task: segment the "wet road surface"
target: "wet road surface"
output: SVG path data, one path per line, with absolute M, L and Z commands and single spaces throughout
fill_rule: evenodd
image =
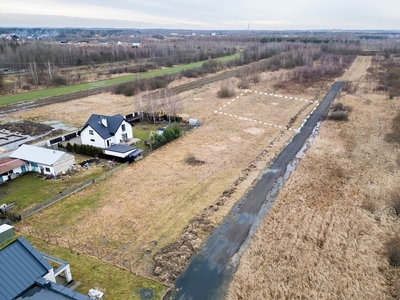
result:
M 312 133 L 317 124 L 321 119 L 342 86 L 343 82 L 335 82 L 331 88 L 317 108 L 309 117 L 300 130 L 272 163 L 259 180 L 233 208 L 223 221 L 210 236 L 201 250 L 191 261 L 187 269 L 178 278 L 175 283 L 175 287 L 167 299 L 191 300 L 224 299 L 243 252 L 248 248 L 252 236 L 258 228 L 274 201 L 285 180 L 284 176 L 296 156 Z

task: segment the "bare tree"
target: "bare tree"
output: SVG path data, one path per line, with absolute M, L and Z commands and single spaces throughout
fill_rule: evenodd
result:
M 54 68 L 54 64 L 49 60 L 48 61 L 44 63 L 46 67 L 49 77 L 51 83 L 53 81 L 53 77 L 55 72 Z
M 37 69 L 36 62 L 29 62 L 29 73 L 31 74 L 32 78 L 33 81 L 36 86 L 40 85 L 39 84 L 39 81 Z

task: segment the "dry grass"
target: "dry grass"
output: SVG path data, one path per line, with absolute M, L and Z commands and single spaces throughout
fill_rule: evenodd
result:
M 127 269 L 131 268 L 136 272 L 151 275 L 152 258 L 155 252 L 178 238 L 189 221 L 215 202 L 230 186 L 235 186 L 233 192 L 220 208 L 207 216 L 215 224 L 219 222 L 236 200 L 240 198 L 259 173 L 276 154 L 293 133 L 273 127 L 214 114 L 227 100 L 217 98 L 216 93 L 221 83 L 214 83 L 196 90 L 179 94 L 179 100 L 183 113 L 199 119 L 202 124 L 199 128 L 154 152 L 143 160 L 131 165 L 113 176 L 76 194 L 19 224 L 20 231 L 50 238 L 51 242 L 91 255 L 99 257 L 105 261 L 116 263 Z M 108 114 L 119 113 L 123 114 L 136 110 L 134 98 L 106 94 L 102 94 L 70 102 L 16 113 L 12 117 L 40 120 L 56 119 L 79 127 L 84 123 L 91 113 Z M 267 115 L 262 111 L 255 111 L 248 107 L 252 95 L 247 95 L 245 102 L 235 104 L 241 112 L 250 109 L 251 116 L 267 122 L 269 117 L 283 125 L 305 105 L 287 101 L 279 105 L 269 105 Z M 274 82 L 269 73 L 264 73 L 259 84 L 254 87 L 260 89 L 269 89 Z M 207 163 L 194 167 L 185 163 L 186 153 L 194 153 L 197 159 Z M 304 91 L 301 97 L 308 99 L 315 98 L 315 89 L 308 93 Z M 263 108 L 262 100 L 253 95 Z M 275 118 L 282 112 L 282 120 Z M 263 152 L 257 160 L 253 159 Z
M 385 94 L 372 92 L 365 81 L 363 75 L 369 63 L 370 58 L 359 58 L 344 78 L 356 81 L 360 88 L 354 95 L 342 95 L 341 102 L 353 108 L 352 117 L 347 123 L 325 121 L 318 136 L 286 184 L 253 240 L 252 244 L 242 258 L 237 272 L 231 285 L 227 299 L 393 299 L 396 292 L 392 286 L 398 279 L 390 269 L 385 253 L 385 241 L 399 230 L 399 223 L 394 216 L 388 213 L 386 202 L 393 188 L 397 186 L 400 171 L 396 164 L 397 153 L 392 146 L 384 141 L 384 134 L 390 130 L 391 119 L 394 115 L 392 103 L 386 100 Z M 374 202 L 374 215 L 363 208 L 372 198 Z M 371 101 L 369 105 L 365 105 L 366 98 Z

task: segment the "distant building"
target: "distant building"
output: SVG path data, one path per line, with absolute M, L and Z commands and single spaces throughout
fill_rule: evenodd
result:
M 135 47 L 139 47 L 141 44 L 140 40 L 136 39 L 133 40 L 131 45 Z

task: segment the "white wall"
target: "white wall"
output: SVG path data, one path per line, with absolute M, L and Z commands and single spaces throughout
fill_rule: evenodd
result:
M 56 281 L 54 273 L 54 270 L 52 269 L 50 269 L 48 274 L 47 274 L 44 276 L 43 277 L 48 280 L 53 282 L 57 282 Z
M 13 169 L 13 173 L 15 174 L 20 173 L 18 174 L 23 174 L 22 169 L 22 167 L 18 167 Z M 8 179 L 8 175 L 6 176 L 1 176 L 3 180 L 4 181 L 0 181 L 1 182 L 7 181 Z M 26 172 L 31 171 L 27 163 L 25 166 Z
M 66 171 L 75 164 L 75 158 L 74 156 L 67 153 L 65 153 L 54 165 L 54 175 L 57 175 L 65 171 Z
M 122 139 L 122 134 L 126 133 L 128 139 L 133 138 L 132 125 L 129 123 L 125 121 L 123 121 L 120 126 L 115 135 L 116 140 L 116 144 L 119 144 Z M 125 131 L 122 131 L 122 127 L 123 123 L 125 126 Z
M 81 143 L 85 145 L 91 145 L 100 148 L 104 148 L 106 147 L 106 143 L 104 139 L 89 125 L 81 132 Z M 93 135 L 89 134 L 90 129 L 91 130 L 93 130 Z M 95 141 L 90 141 L 93 140 Z

